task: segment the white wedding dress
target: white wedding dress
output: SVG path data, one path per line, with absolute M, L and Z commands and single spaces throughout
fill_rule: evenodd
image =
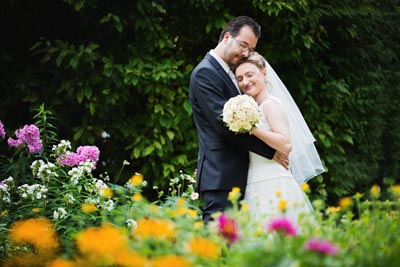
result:
M 296 181 L 289 170 L 287 170 L 281 165 L 275 161 L 260 156 L 254 153 L 250 152 L 250 161 L 248 175 L 247 185 L 245 193 L 245 200 L 249 206 L 249 211 L 252 217 L 257 221 L 263 223 L 272 219 L 278 216 L 284 216 L 290 220 L 295 224 L 299 225 L 299 216 L 302 214 L 310 214 L 313 210 L 310 202 L 298 183 Z M 267 120 L 261 111 L 260 113 L 260 123 L 258 127 L 271 130 Z M 279 204 L 283 200 L 286 204 L 286 210 L 281 210 Z M 280 100 L 271 96 L 268 98 L 280 103 Z

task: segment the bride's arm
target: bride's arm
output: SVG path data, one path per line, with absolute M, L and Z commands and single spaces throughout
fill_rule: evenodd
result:
M 283 111 L 279 104 L 274 101 L 267 101 L 262 107 L 262 111 L 267 119 L 269 124 L 271 128 L 271 131 L 264 129 L 256 127 L 249 132 L 254 135 L 261 140 L 273 148 L 285 154 L 289 154 L 292 148 L 289 131 L 288 127 L 287 120 Z

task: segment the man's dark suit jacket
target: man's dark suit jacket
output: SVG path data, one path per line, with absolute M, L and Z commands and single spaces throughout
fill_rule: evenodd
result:
M 229 131 L 222 121 L 222 112 L 225 102 L 230 98 L 239 94 L 233 82 L 227 73 L 213 56 L 207 53 L 203 60 L 196 67 L 191 74 L 190 83 L 189 99 L 192 107 L 194 120 L 198 132 L 199 142 L 199 150 L 197 168 L 197 187 L 199 191 L 218 190 L 230 190 L 234 187 L 240 187 L 242 193 L 244 194 L 246 184 L 249 160 L 248 155 L 248 151 L 254 152 L 262 156 L 272 159 L 275 150 L 271 148 L 255 137 L 247 134 L 236 134 Z

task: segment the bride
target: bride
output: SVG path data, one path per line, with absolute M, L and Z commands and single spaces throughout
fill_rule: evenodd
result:
M 258 104 L 261 118 L 258 127 L 254 127 L 250 132 L 273 148 L 289 155 L 290 169 L 286 169 L 275 161 L 264 158 L 250 151 L 250 161 L 247 184 L 245 195 L 245 200 L 248 204 L 251 215 L 258 220 L 271 219 L 282 214 L 294 223 L 299 225 L 299 218 L 302 213 L 312 213 L 312 207 L 307 197 L 299 185 L 324 171 L 324 170 L 314 144 L 315 140 L 290 94 L 272 68 L 260 54 L 255 52 L 235 68 L 235 73 L 239 87 L 242 93 L 252 96 Z

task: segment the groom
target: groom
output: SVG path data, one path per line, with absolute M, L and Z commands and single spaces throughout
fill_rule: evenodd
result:
M 287 167 L 287 156 L 276 151 L 253 136 L 245 134 L 235 134 L 229 131 L 221 119 L 223 107 L 226 101 L 230 98 L 240 94 L 234 75 L 230 69 L 251 54 L 255 48 L 261 33 L 261 27 L 251 17 L 241 16 L 235 18 L 228 23 L 225 29 L 221 32 L 217 46 L 209 52 L 193 71 L 190 78 L 189 93 L 189 98 L 193 111 L 193 115 L 199 138 L 199 150 L 197 168 L 197 188 L 204 202 L 203 213 L 203 222 L 212 220 L 211 215 L 216 212 L 221 211 L 230 206 L 228 199 L 228 193 L 235 187 L 239 187 L 244 195 L 246 184 L 249 159 L 248 150 L 270 159 L 274 158 L 278 162 Z

